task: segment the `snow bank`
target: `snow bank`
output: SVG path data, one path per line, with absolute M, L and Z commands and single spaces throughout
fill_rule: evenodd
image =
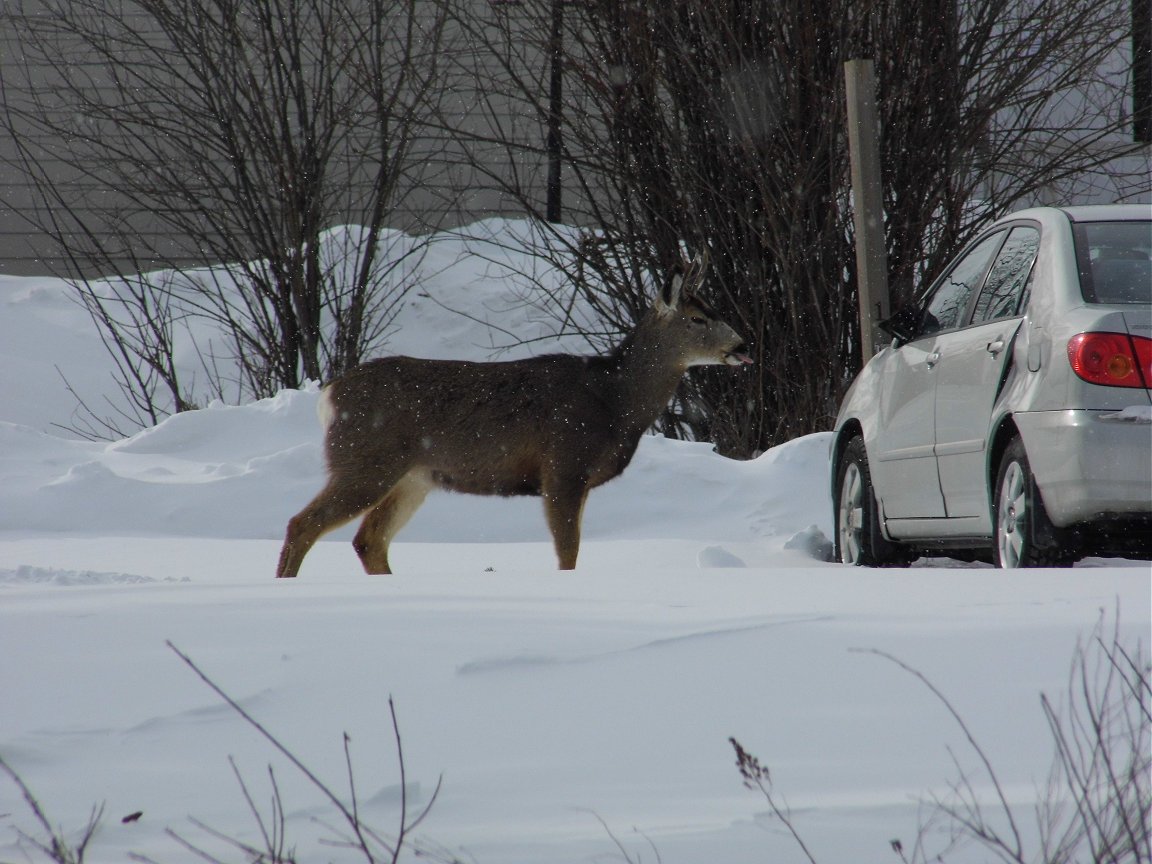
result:
M 324 484 L 320 429 L 316 417 L 317 391 L 314 387 L 239 407 L 218 404 L 174 416 L 129 438 L 109 444 L 69 440 L 10 423 L 0 423 L 0 469 L 8 480 L 0 489 L 0 532 L 56 533 L 65 535 L 174 536 L 260 539 L 280 537 L 287 522 Z M 711 446 L 646 436 L 626 474 L 591 494 L 584 532 L 589 539 L 718 538 L 729 540 L 774 539 L 781 543 L 812 524 L 829 534 L 829 513 L 824 496 L 795 493 L 826 471 L 827 435 L 813 435 L 778 448 L 746 464 L 715 455 Z M 502 500 L 434 493 L 400 537 L 402 541 L 477 542 L 514 542 L 547 538 L 537 499 Z

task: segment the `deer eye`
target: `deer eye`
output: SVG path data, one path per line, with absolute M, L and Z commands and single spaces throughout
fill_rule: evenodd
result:
M 708 319 L 703 316 L 704 315 L 695 314 L 690 317 L 691 323 L 698 325 L 706 324 Z

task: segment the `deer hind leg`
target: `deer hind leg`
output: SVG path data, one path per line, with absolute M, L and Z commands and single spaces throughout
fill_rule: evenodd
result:
M 301 511 L 289 521 L 277 569 L 277 578 L 290 578 L 295 577 L 306 554 L 320 537 L 350 521 L 376 504 L 388 490 L 389 486 L 378 482 L 368 482 L 361 480 L 350 480 L 333 476 L 321 492 Z
M 353 545 L 367 574 L 391 574 L 388 552 L 391 541 L 409 520 L 423 502 L 431 487 L 430 480 L 410 471 L 366 515 L 353 541 Z
M 544 505 L 547 522 L 552 536 L 560 570 L 575 570 L 580 544 L 582 515 L 588 492 L 587 484 L 582 480 L 564 482 L 546 482 L 543 491 Z

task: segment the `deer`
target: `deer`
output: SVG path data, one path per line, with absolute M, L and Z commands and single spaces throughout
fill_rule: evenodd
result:
M 620 475 L 630 463 L 642 438 L 666 407 L 689 366 L 751 364 L 743 339 L 697 295 L 706 277 L 707 257 L 699 254 L 693 261 L 681 260 L 669 270 L 653 303 L 619 344 L 606 355 L 550 354 L 514 361 L 478 362 L 386 357 L 368 361 L 324 387 L 317 408 L 324 431 L 327 483 L 314 499 L 289 521 L 276 575 L 280 578 L 296 577 L 305 555 L 323 534 L 364 515 L 352 544 L 367 574 L 391 574 L 388 547 L 434 488 L 486 496 L 541 496 L 560 571 L 575 569 L 580 545 L 582 516 L 589 491 Z

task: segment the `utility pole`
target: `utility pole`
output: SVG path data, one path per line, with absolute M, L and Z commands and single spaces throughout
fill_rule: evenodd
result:
M 558 223 L 562 221 L 562 91 L 563 61 L 563 0 L 551 0 L 551 24 L 549 36 L 550 78 L 546 141 L 545 146 L 547 157 L 546 220 L 551 223 Z
M 879 129 L 876 105 L 876 90 L 873 59 L 854 59 L 845 62 L 848 128 L 850 153 L 861 343 L 861 365 L 865 364 L 878 350 L 880 344 L 876 324 L 890 315 L 889 295 L 879 148 Z

